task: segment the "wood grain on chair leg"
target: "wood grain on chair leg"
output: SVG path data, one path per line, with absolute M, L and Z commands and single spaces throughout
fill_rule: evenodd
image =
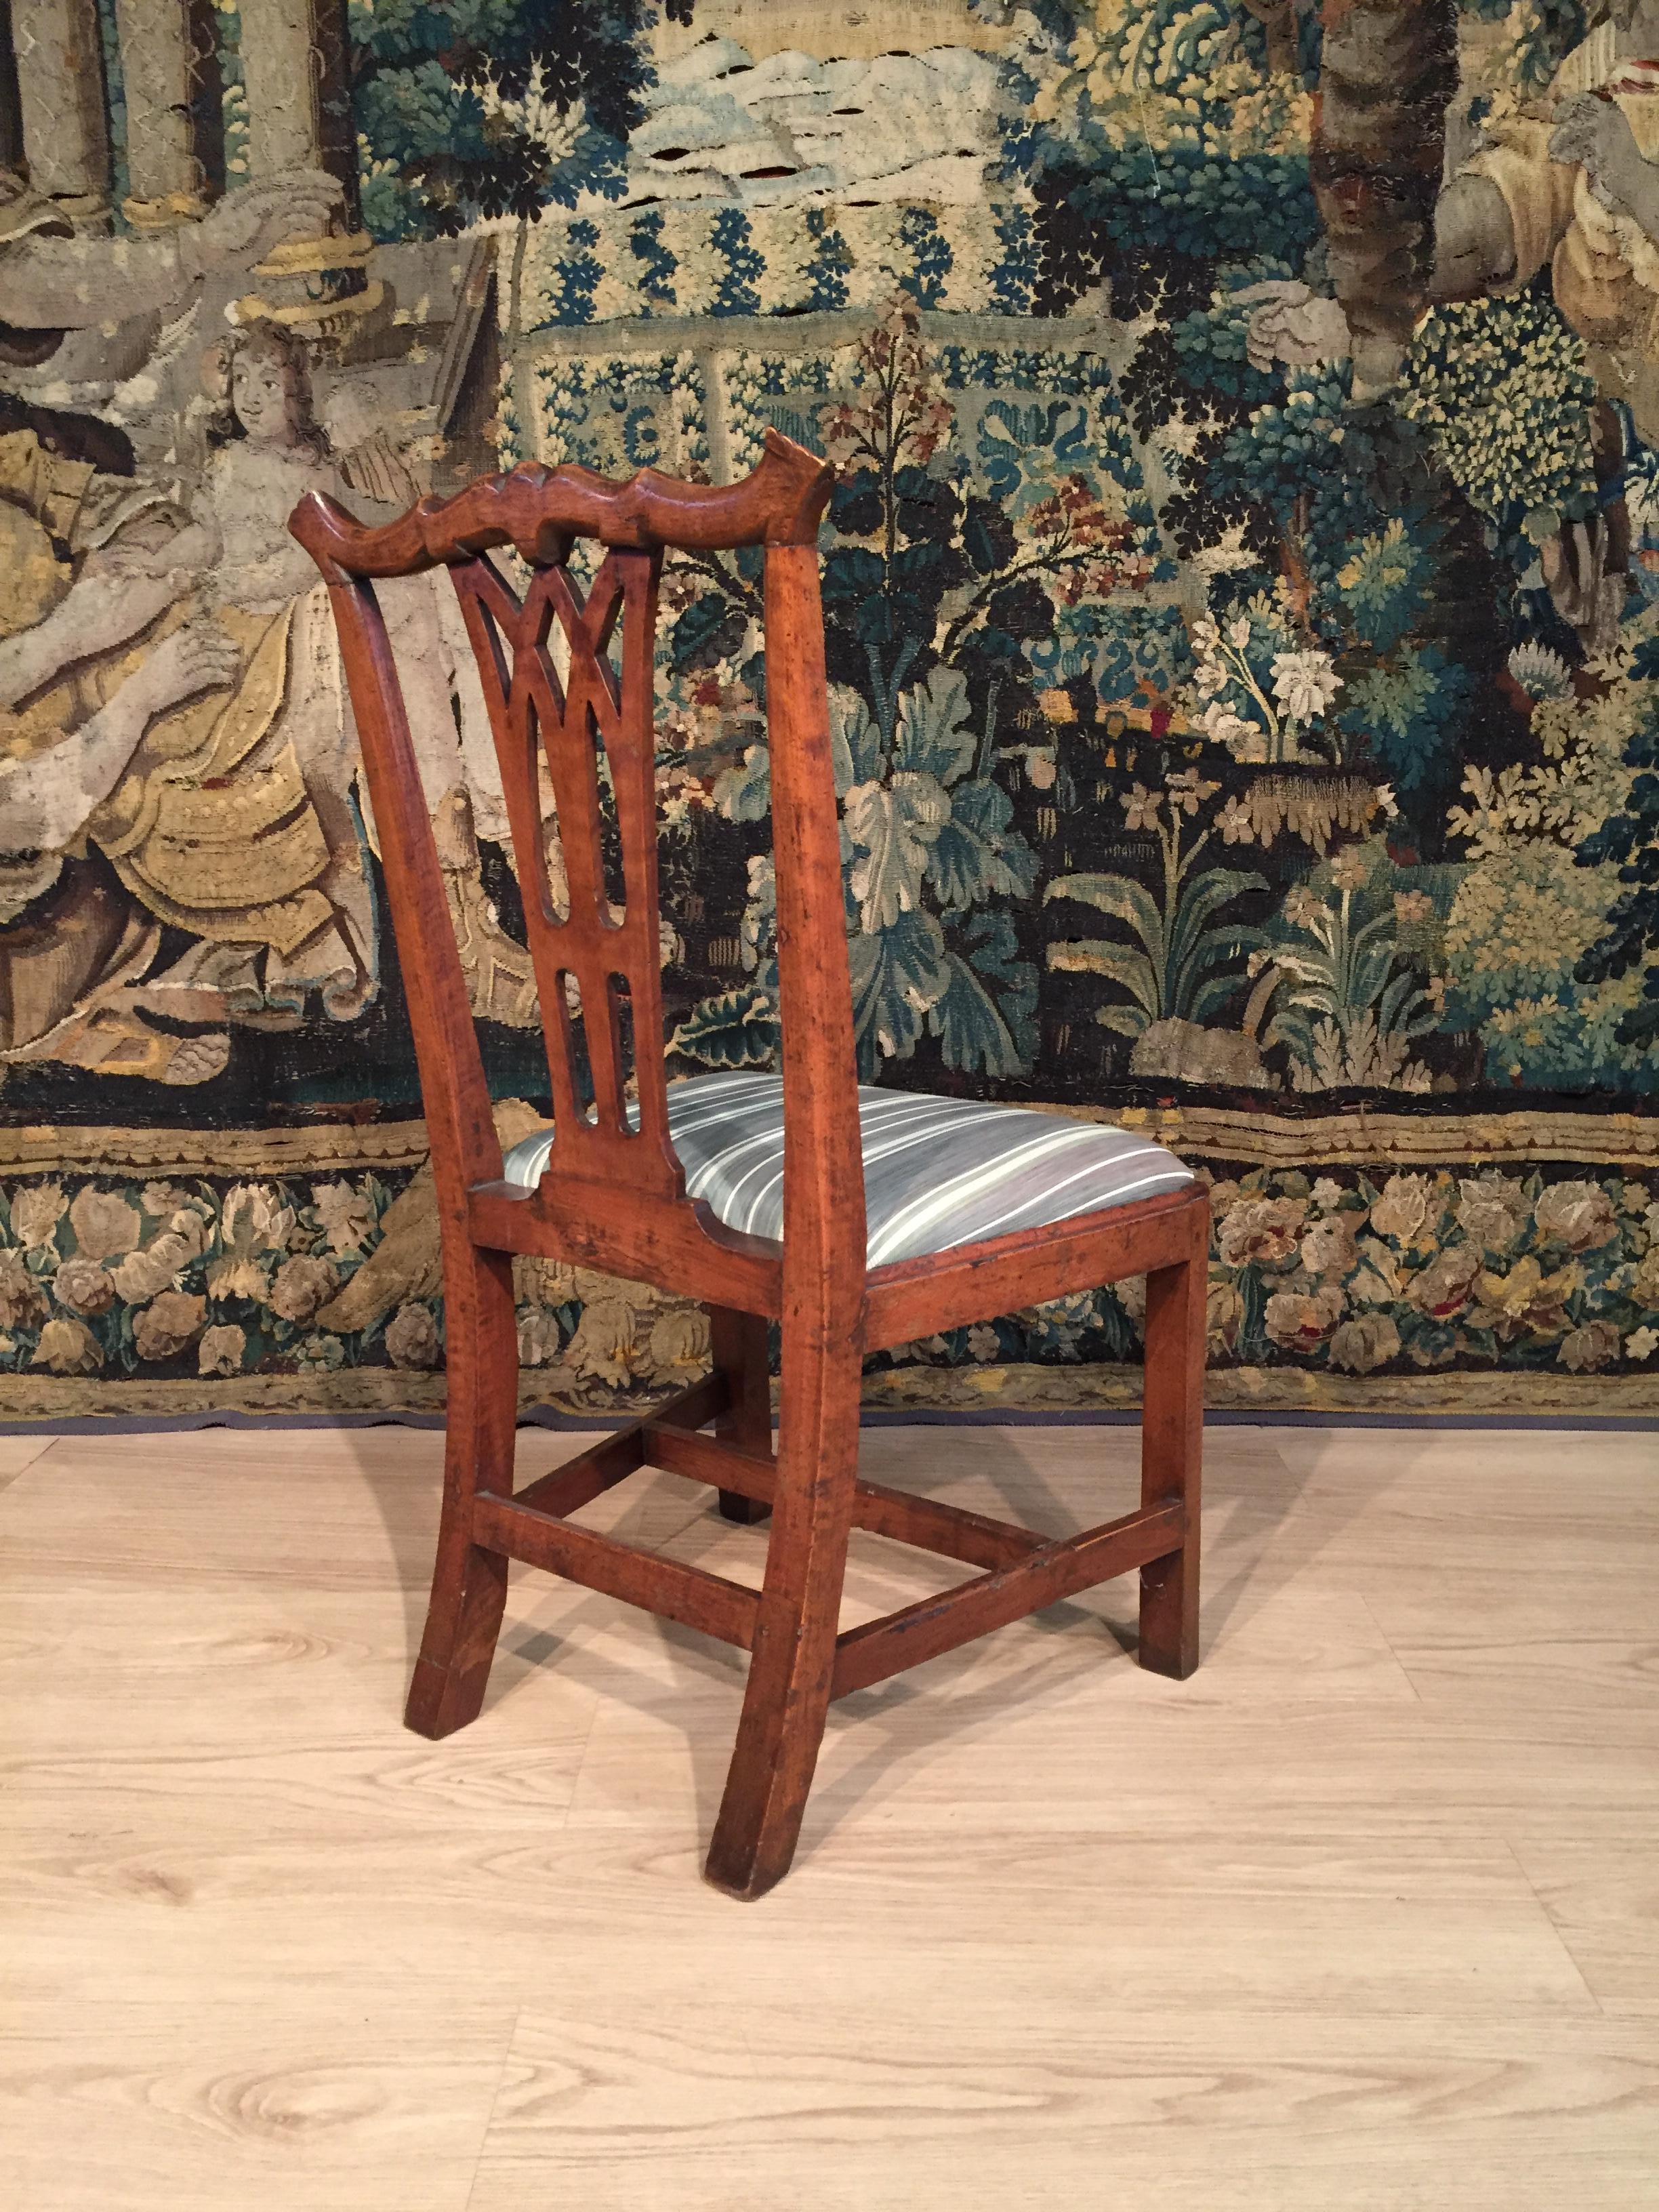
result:
M 518 1351 L 510 1256 L 481 1251 L 456 1239 L 446 1275 L 446 1329 L 448 1401 L 444 1501 L 429 1610 L 404 1711 L 406 1726 L 427 1737 L 441 1738 L 474 1719 L 481 1708 L 504 1610 L 507 1571 L 507 1557 L 471 1541 L 473 1499 L 479 1492 L 512 1493 L 517 1408 Z
M 764 1318 L 717 1306 L 709 1307 L 713 1363 L 728 1378 L 730 1405 L 714 1421 L 717 1439 L 769 1457 L 772 1451 L 768 1325 Z M 719 1512 L 730 1522 L 754 1525 L 766 1519 L 772 1510 L 767 1503 L 723 1488 L 717 1492 Z
M 710 1882 L 743 1899 L 761 1897 L 787 1873 L 794 1852 L 830 1704 L 842 1593 L 856 1482 L 861 1361 L 855 1344 L 829 1349 L 793 1347 L 786 1332 L 776 1492 L 767 1571 L 741 1721 L 706 1869 Z
M 769 727 L 779 733 L 771 748 L 777 917 L 785 1127 L 780 1430 L 769 1559 L 737 1741 L 706 1869 L 710 1881 L 741 1898 L 760 1897 L 787 1871 L 795 1847 L 831 1696 L 842 1591 L 855 1496 L 866 1266 L 864 1184 L 838 827 L 822 795 L 834 780 L 816 544 L 770 544 L 765 569 Z
M 1202 1415 L 1207 1282 L 1207 1256 L 1200 1251 L 1182 1265 L 1148 1273 L 1146 1282 L 1141 1502 L 1147 1506 L 1178 1500 L 1186 1507 L 1186 1531 L 1180 1551 L 1142 1566 L 1140 1579 L 1139 1659 L 1143 1668 L 1183 1680 L 1198 1664 L 1199 1587 Z

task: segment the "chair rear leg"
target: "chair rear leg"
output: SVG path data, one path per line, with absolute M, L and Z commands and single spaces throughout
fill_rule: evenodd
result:
M 709 1307 L 713 1362 L 727 1377 L 731 1393 L 731 1405 L 714 1422 L 717 1439 L 763 1455 L 770 1455 L 772 1445 L 768 1326 L 764 1318 L 717 1306 Z M 772 1508 L 766 1503 L 724 1488 L 718 1492 L 719 1511 L 728 1522 L 753 1525 L 765 1520 Z
M 471 1542 L 472 1505 L 477 1493 L 511 1494 L 517 1406 L 518 1352 L 510 1255 L 487 1253 L 470 1245 L 446 1264 L 446 1334 L 448 1395 L 444 1500 L 428 1613 L 405 1711 L 405 1725 L 424 1736 L 440 1739 L 476 1718 L 482 1704 L 504 1611 L 507 1571 L 507 1557 Z
M 740 1725 L 706 1869 L 710 1882 L 739 1898 L 757 1899 L 775 1886 L 791 1865 L 829 1708 L 856 1475 L 861 1362 L 856 1346 L 793 1351 L 786 1328 L 777 1480 L 767 1569 Z
M 1183 1264 L 1148 1273 L 1146 1284 L 1141 1502 L 1147 1506 L 1180 1499 L 1186 1506 L 1186 1528 L 1180 1550 L 1141 1568 L 1139 1656 L 1141 1666 L 1176 1679 L 1185 1679 L 1198 1664 L 1202 1413 L 1206 1334 L 1207 1243 Z

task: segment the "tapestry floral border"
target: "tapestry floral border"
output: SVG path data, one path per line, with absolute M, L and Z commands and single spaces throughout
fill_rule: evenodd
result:
M 1206 1176 L 1217 1218 L 1210 1279 L 1211 1401 L 1217 1408 L 1344 1412 L 1570 1413 L 1589 1419 L 1659 1414 L 1659 1121 L 1632 1116 L 1365 1115 L 1283 1119 L 1223 1109 L 1170 1106 L 1119 1114 L 1179 1148 Z M 421 1122 L 218 1132 L 22 1128 L 0 1132 L 0 1421 L 49 1422 L 92 1414 L 422 1413 L 441 1406 L 443 1334 L 438 1224 Z M 871 1365 L 868 1402 L 893 1410 L 1091 1411 L 1133 1406 L 1144 1285 L 1133 1279 L 882 1352 Z M 580 1421 L 629 1413 L 701 1372 L 708 1357 L 707 1319 L 684 1298 L 527 1255 L 516 1262 L 523 1401 Z M 533 1109 L 512 1100 L 496 1109 L 506 1142 L 538 1125 Z

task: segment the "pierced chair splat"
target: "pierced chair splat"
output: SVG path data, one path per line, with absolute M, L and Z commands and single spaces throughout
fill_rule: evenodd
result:
M 790 1866 L 830 1700 L 1123 1571 L 1140 1573 L 1140 1663 L 1180 1678 L 1197 1662 L 1200 1469 L 1208 1213 L 1205 1190 L 1174 1154 L 1121 1131 L 1026 1111 L 858 1086 L 816 546 L 831 471 L 774 431 L 759 468 L 729 488 L 526 465 L 372 529 L 314 493 L 290 524 L 329 584 L 360 736 L 414 1034 L 442 1225 L 449 1401 L 444 1502 L 430 1607 L 406 1710 L 410 1727 L 437 1738 L 477 1716 L 503 1614 L 508 1559 L 530 1562 L 729 1641 L 751 1655 L 736 1744 L 707 1865 L 711 1881 L 742 1898 L 763 1894 Z M 763 549 L 782 1073 L 666 1080 L 662 1036 L 653 690 L 658 584 L 664 550 Z M 1147 1276 L 1142 1499 L 1135 1511 L 1062 1539 L 858 1480 L 861 1362 L 870 1351 L 1140 1273 Z M 442 567 L 449 568 L 477 659 L 498 755 L 547 1047 L 554 1129 L 502 1154 L 402 694 L 373 580 Z M 705 1381 L 514 1493 L 518 1352 L 511 1264 L 517 1252 L 557 1257 L 690 1296 L 709 1309 L 714 1368 Z M 645 1464 L 709 1483 L 730 1519 L 770 1521 L 760 1591 L 586 1529 L 568 1516 Z M 979 1569 L 948 1592 L 842 1632 L 838 1620 L 848 1539 L 856 1526 Z M 767 1352 L 769 1320 L 781 1323 L 780 1419 L 774 1447 Z M 568 565 L 578 538 L 603 550 L 585 597 Z M 510 545 L 526 568 L 522 595 L 489 554 Z

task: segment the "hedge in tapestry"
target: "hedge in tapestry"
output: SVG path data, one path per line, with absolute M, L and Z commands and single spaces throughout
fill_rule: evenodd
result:
M 0 1358 L 19 1412 L 115 1406 L 142 1388 L 184 1405 L 424 1403 L 443 1338 L 405 1017 L 331 632 L 282 520 L 313 482 L 372 517 L 500 458 L 732 477 L 774 423 L 837 464 L 823 566 L 848 937 L 865 1083 L 1061 1109 L 1182 1152 L 1217 1191 L 1212 1360 L 1298 1402 L 1403 1402 L 1437 1375 L 1510 1377 L 1516 1404 L 1571 1405 L 1579 1389 L 1659 1391 L 1659 8 L 1382 0 L 1363 12 L 1277 0 L 930 0 L 816 26 L 737 0 L 408 8 L 241 0 L 178 65 L 189 154 L 129 108 L 131 9 L 102 11 L 102 89 L 74 107 L 37 82 L 13 1 L 20 146 L 0 140 L 0 269 L 27 329 L 0 331 L 0 1142 L 11 1163 Z M 777 1050 L 763 642 L 754 566 L 712 555 L 670 562 L 659 675 L 665 986 L 675 1073 L 761 1077 Z M 452 608 L 425 584 L 387 589 L 453 917 L 504 1116 L 537 1119 L 538 1018 L 486 727 Z M 571 1407 L 654 1388 L 702 1352 L 698 1321 L 629 1286 L 520 1273 L 522 1341 L 534 1389 Z M 1066 1369 L 1079 1401 L 1136 1347 L 1135 1292 L 1123 1288 L 902 1351 L 905 1373 Z M 293 237 L 270 215 L 295 167 L 332 173 Z M 154 313 L 109 288 L 147 255 Z M 76 293 L 114 303 L 115 332 L 82 323 Z

